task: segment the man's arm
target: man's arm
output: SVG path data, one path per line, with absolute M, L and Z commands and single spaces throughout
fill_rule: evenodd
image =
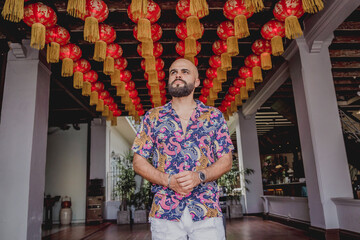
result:
M 157 169 L 152 165 L 143 157 L 135 152 L 133 160 L 133 167 L 135 172 L 149 181 L 154 184 L 162 185 L 167 187 L 168 186 L 168 182 L 169 174 L 162 172 Z M 186 193 L 186 190 L 181 187 L 176 180 L 174 176 L 171 177 L 170 188 L 173 190 L 183 195 Z
M 214 163 L 208 167 L 199 171 L 205 173 L 206 177 L 205 182 L 208 182 L 216 180 L 222 176 L 222 175 L 231 170 L 232 164 L 232 151 L 230 151 L 230 152 L 224 155 Z M 200 184 L 201 182 L 199 177 L 199 173 L 190 171 L 185 171 L 178 174 L 174 175 L 175 179 L 178 181 L 180 186 L 185 190 L 186 190 L 186 195 L 193 190 L 193 188 Z

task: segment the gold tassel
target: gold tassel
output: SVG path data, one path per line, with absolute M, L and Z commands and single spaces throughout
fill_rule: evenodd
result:
M 191 15 L 197 16 L 200 18 L 201 18 L 209 14 L 208 5 L 206 1 L 207 0 L 190 0 L 189 6 L 189 10 Z
M 196 40 L 195 39 L 191 37 L 187 37 L 185 40 L 185 57 L 187 57 L 196 56 L 197 54 L 196 44 Z
M 68 0 L 67 9 L 68 14 L 76 18 L 81 18 L 86 15 L 86 0 Z
M 227 75 L 226 71 L 223 71 L 220 66 L 218 69 L 217 67 L 217 80 L 221 83 L 226 82 L 227 80 Z
M 154 47 L 152 39 L 151 41 L 145 42 L 142 43 L 142 57 L 144 58 L 153 57 L 153 49 Z
M 111 120 L 111 126 L 117 126 L 117 117 L 113 117 Z
M 234 23 L 235 37 L 240 38 L 244 38 L 249 36 L 250 34 L 248 27 L 247 19 L 245 15 L 237 15 L 234 19 Z
M 155 73 L 149 73 L 148 76 L 148 83 L 151 87 L 154 86 L 158 86 L 159 82 L 158 84 L 158 79 L 157 72 L 153 72 Z
M 214 79 L 213 82 L 213 88 L 212 88 L 214 92 L 218 92 L 222 91 L 222 85 L 221 83 L 218 79 Z
M 193 56 L 184 56 L 184 58 L 190 61 L 195 65 L 195 57 Z
M 246 88 L 247 87 L 241 87 L 240 90 L 241 99 L 243 100 L 247 100 L 248 98 L 248 92 Z
M 104 64 L 103 69 L 104 74 L 108 75 L 112 75 L 114 72 L 114 58 L 112 57 L 106 57 L 105 60 Z
M 82 94 L 84 96 L 90 96 L 91 92 L 91 83 L 89 82 L 85 82 L 83 83 Z
M 111 111 L 109 111 L 109 114 L 106 119 L 107 121 L 111 121 L 113 117 L 113 112 Z
M 138 22 L 138 32 L 137 39 L 141 42 L 147 42 L 152 40 L 151 33 L 151 25 L 150 21 L 146 18 L 140 18 Z
M 235 102 L 236 106 L 242 106 L 242 103 L 241 94 L 236 94 L 235 97 Z
M 187 32 L 187 36 L 190 37 L 194 38 L 196 41 L 196 39 L 200 39 L 202 35 L 201 26 L 199 19 L 197 16 L 190 16 L 186 18 L 186 24 Z
M 263 0 L 245 0 L 245 5 L 247 10 L 253 12 L 257 13 L 258 12 L 262 11 L 264 8 Z
M 46 29 L 44 25 L 40 23 L 33 23 L 31 29 L 31 40 L 30 45 L 32 48 L 39 49 L 43 49 L 45 45 L 45 37 Z
M 254 82 L 252 77 L 248 77 L 247 79 L 246 77 L 246 89 L 247 91 L 251 91 L 255 90 Z
M 253 80 L 255 83 L 259 83 L 263 81 L 262 73 L 261 71 L 261 67 L 257 66 L 255 67 L 253 67 L 252 70 L 253 76 Z
M 3 18 L 6 20 L 13 22 L 19 22 L 23 19 L 24 13 L 24 0 L 6 0 L 3 7 L 2 14 Z
M 106 56 L 106 51 L 107 45 L 105 41 L 99 40 L 100 41 L 96 41 L 95 44 L 94 54 L 93 58 L 95 61 L 102 62 L 105 60 Z
M 295 16 L 290 16 L 285 18 L 285 36 L 289 39 L 294 39 L 299 37 L 303 35 L 303 33 L 299 22 L 297 17 Z
M 232 116 L 231 107 L 230 105 L 227 109 L 227 111 L 226 111 L 228 116 Z M 228 118 L 228 120 L 229 120 L 229 119 Z
M 99 30 L 98 21 L 96 18 L 92 17 L 88 17 L 85 19 L 84 30 L 84 40 L 90 42 L 90 43 L 94 43 L 99 40 Z
M 148 57 L 150 58 L 146 58 L 145 61 L 145 72 L 149 74 L 152 73 L 156 73 L 155 61 L 155 57 Z
M 111 86 L 119 86 L 121 84 L 120 75 L 120 70 L 116 69 L 115 69 L 113 74 L 110 76 L 111 80 Z
M 277 56 L 278 56 L 282 55 L 284 51 L 282 39 L 280 36 L 276 36 L 271 39 L 272 55 Z
M 73 60 L 69 58 L 64 58 L 62 61 L 62 67 L 61 76 L 64 77 L 69 77 L 73 75 Z
M 96 111 L 101 112 L 105 111 L 104 110 L 104 100 L 102 99 L 98 99 L 98 102 L 96 107 Z
M 234 36 L 232 36 L 227 38 L 227 52 L 229 55 L 230 56 L 235 56 L 239 54 L 238 38 Z
M 90 95 L 90 106 L 97 105 L 98 103 L 98 92 L 96 91 L 92 91 Z
M 57 63 L 59 62 L 60 48 L 60 44 L 59 44 L 55 42 L 50 42 L 52 43 L 47 46 L 47 62 L 50 63 Z
M 133 15 L 136 18 L 140 18 L 144 16 L 146 16 L 147 12 L 148 2 L 147 0 L 132 0 L 131 3 L 130 7 L 130 11 Z
M 206 105 L 210 106 L 214 106 L 214 100 L 213 100 L 209 98 L 207 98 L 207 102 Z
M 208 98 L 211 100 L 215 100 L 218 99 L 217 91 L 216 93 L 213 88 L 211 88 L 209 94 Z
M 151 86 L 151 94 L 152 96 L 160 99 L 161 102 L 160 93 L 159 86 Z
M 124 82 L 120 82 L 122 83 L 116 87 L 117 91 L 116 94 L 117 96 L 121 96 L 121 97 L 125 96 L 126 93 L 125 84 Z
M 109 108 L 106 104 L 104 107 L 104 111 L 102 112 L 102 116 L 106 117 L 109 116 Z
M 269 70 L 273 67 L 272 66 L 271 54 L 266 52 L 262 52 L 264 53 L 261 53 L 260 58 L 261 56 L 261 68 L 264 70 Z
M 237 112 L 237 106 L 234 100 L 233 102 L 232 100 L 231 104 L 230 109 L 231 107 L 231 111 L 232 113 Z
M 78 71 L 74 73 L 73 83 L 73 87 L 76 89 L 82 89 L 83 85 L 83 74 L 82 72 L 78 72 Z
M 226 71 L 230 71 L 232 68 L 232 63 L 231 58 L 228 53 L 222 53 L 221 56 L 221 70 Z
M 223 113 L 223 114 L 226 121 L 229 121 L 229 116 L 227 112 Z
M 130 92 L 126 91 L 125 94 L 121 99 L 123 104 L 128 105 L 131 101 L 131 100 L 128 94 Z
M 308 13 L 312 13 L 312 14 L 316 13 L 324 8 L 324 5 L 322 0 L 302 0 L 302 6 L 304 11 Z

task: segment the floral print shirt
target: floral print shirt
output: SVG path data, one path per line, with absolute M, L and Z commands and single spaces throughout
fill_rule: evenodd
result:
M 196 99 L 197 106 L 191 115 L 185 134 L 183 131 L 180 118 L 172 107 L 172 102 L 167 103 L 166 105 L 149 110 L 145 115 L 138 133 L 135 139 L 132 149 L 136 153 L 147 159 L 151 157 L 154 167 L 163 172 L 170 174 L 176 174 L 183 171 L 198 171 L 207 167 L 214 163 L 215 161 L 234 149 L 232 142 L 230 138 L 227 125 L 221 112 L 216 108 L 207 106 Z M 222 215 L 219 203 L 219 190 L 216 181 L 201 184 L 194 188 L 192 192 L 183 197 L 169 188 L 158 185 L 153 185 L 152 190 L 155 194 L 149 217 L 171 220 L 172 221 L 179 221 L 186 206 L 187 206 L 192 216 L 193 221 L 197 221 L 212 217 L 221 217 Z

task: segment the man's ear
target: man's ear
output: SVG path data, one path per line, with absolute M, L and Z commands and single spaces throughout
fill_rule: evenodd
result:
M 195 87 L 198 87 L 200 84 L 201 83 L 199 78 L 197 78 L 195 82 Z

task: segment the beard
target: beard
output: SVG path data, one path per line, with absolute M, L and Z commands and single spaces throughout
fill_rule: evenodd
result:
M 175 79 L 171 84 L 168 84 L 168 90 L 169 94 L 173 97 L 185 97 L 190 95 L 194 89 L 195 87 L 195 83 L 191 83 L 189 84 L 187 83 L 183 80 L 179 79 Z M 176 86 L 178 85 L 173 83 L 176 81 L 180 81 L 184 83 L 184 85 L 180 87 L 181 86 Z

